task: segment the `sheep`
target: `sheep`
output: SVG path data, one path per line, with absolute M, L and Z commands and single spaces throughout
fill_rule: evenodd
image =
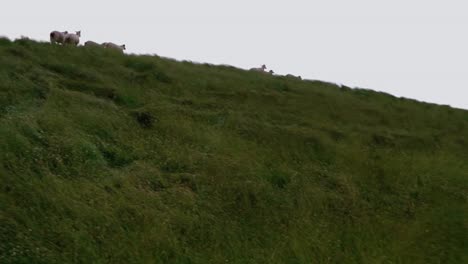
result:
M 265 73 L 270 75 L 274 75 L 274 71 L 273 70 L 269 70 L 271 71 L 265 72 Z
M 250 71 L 265 72 L 266 68 L 267 68 L 265 64 L 264 64 L 259 68 L 251 68 Z
M 102 45 L 93 41 L 86 41 L 84 45 L 89 47 L 93 47 L 102 46 Z
M 64 44 L 71 44 L 75 46 L 77 46 L 79 43 L 81 35 L 81 31 L 76 31 L 76 33 L 74 34 L 66 34 L 64 40 Z
M 57 31 L 52 31 L 50 34 L 50 42 L 53 44 L 58 43 L 60 44 L 64 44 L 65 37 L 68 33 L 68 31 L 61 32 Z
M 125 44 L 123 45 L 118 45 L 111 42 L 106 42 L 101 45 L 105 47 L 105 48 L 109 48 L 112 49 L 117 50 L 123 53 L 126 49 L 126 45 Z
M 287 74 L 286 77 L 291 78 L 296 78 L 300 80 L 302 80 L 301 76 L 295 76 L 291 74 Z

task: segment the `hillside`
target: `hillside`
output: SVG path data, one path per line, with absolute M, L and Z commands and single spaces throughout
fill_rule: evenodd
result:
M 11 42 L 3 38 L 0 42 L 0 263 L 402 263 L 468 263 L 468 111 L 414 101 L 368 90 L 340 87 L 320 81 L 305 81 L 250 72 L 230 67 L 177 61 L 156 56 L 130 56 L 99 48 L 64 47 L 22 40 Z

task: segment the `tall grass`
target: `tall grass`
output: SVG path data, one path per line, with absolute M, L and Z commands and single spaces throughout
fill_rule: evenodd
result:
M 269 76 L 230 67 L 176 61 L 155 56 L 124 55 L 99 48 L 64 47 L 22 40 L 13 42 L 1 38 L 0 43 L 0 263 L 414 263 L 468 263 L 468 111 L 418 102 L 368 90 L 343 88 L 328 83 Z

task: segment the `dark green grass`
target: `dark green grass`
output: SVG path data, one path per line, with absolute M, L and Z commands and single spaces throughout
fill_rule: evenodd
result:
M 367 90 L 342 88 L 323 82 L 268 76 L 231 67 L 180 62 L 155 56 L 128 56 L 99 48 L 65 47 L 27 41 L 12 42 L 0 39 L 0 263 L 383 263 L 467 263 L 468 256 L 468 112 L 447 107 L 417 102 Z

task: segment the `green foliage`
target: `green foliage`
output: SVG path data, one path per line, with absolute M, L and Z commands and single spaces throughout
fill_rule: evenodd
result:
M 270 76 L 229 67 L 176 61 L 155 56 L 129 56 L 99 48 L 65 47 L 23 40 L 13 42 L 0 38 L 0 263 L 338 263 L 468 263 L 468 112 L 448 107 L 421 103 L 367 90 L 348 88 L 322 82 Z

